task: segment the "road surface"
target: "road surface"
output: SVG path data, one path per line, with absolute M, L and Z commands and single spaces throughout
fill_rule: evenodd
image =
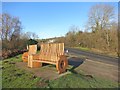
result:
M 116 57 L 117 58 L 108 56 L 98 54 L 91 52 L 81 50 L 70 48 L 65 48 L 65 51 L 67 49 L 69 54 L 70 53 L 71 53 L 78 56 L 81 55 L 86 57 L 86 59 L 89 59 L 102 62 L 109 64 L 116 65 L 118 65 L 118 58 Z

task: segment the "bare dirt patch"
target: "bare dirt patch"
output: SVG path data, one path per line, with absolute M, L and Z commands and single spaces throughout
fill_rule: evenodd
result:
M 58 73 L 55 66 L 53 65 L 44 65 L 43 67 L 39 68 L 30 68 L 26 65 L 28 64 L 24 62 L 17 62 L 16 65 L 18 68 L 26 70 L 34 74 L 35 76 L 40 77 L 43 79 L 47 80 L 51 80 L 56 79 L 60 77 L 69 73 L 70 72 L 66 72 L 62 74 L 58 74 Z

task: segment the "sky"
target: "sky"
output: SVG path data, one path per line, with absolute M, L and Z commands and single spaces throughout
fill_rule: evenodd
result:
M 8 13 L 12 16 L 20 17 L 19 18 L 22 23 L 23 31 L 24 32 L 32 32 L 36 33 L 39 37 L 41 39 L 56 37 L 64 36 L 69 30 L 72 25 L 78 26 L 81 30 L 84 30 L 86 24 L 88 19 L 88 13 L 91 7 L 92 6 L 99 3 L 100 2 L 2 2 L 2 13 Z M 117 13 L 118 9 L 118 3 L 116 2 L 103 2 L 101 3 L 109 4 L 115 7 L 115 13 Z

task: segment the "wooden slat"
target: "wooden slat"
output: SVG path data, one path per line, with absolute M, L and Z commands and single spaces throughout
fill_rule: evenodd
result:
M 34 62 L 38 62 L 51 64 L 56 64 L 56 62 L 54 62 L 43 60 L 45 61 L 41 60 L 31 60 Z
M 49 44 L 41 44 L 41 49 L 39 54 L 32 55 L 28 55 L 28 66 L 32 68 L 33 67 L 41 67 L 43 62 L 44 63 L 52 64 L 56 65 L 56 69 L 58 70 L 58 73 L 62 73 L 66 71 L 67 63 L 68 65 L 67 59 L 64 55 L 64 43 L 51 43 Z M 32 51 L 35 52 L 35 49 L 34 51 L 32 46 L 31 45 L 30 49 L 31 47 L 30 52 Z M 64 62 L 64 65 L 61 66 L 61 63 Z
M 36 54 L 37 50 L 37 45 L 29 45 L 29 49 L 28 53 L 31 54 Z
M 64 54 L 64 43 L 50 43 L 48 44 L 41 44 L 41 48 L 39 56 L 40 60 L 46 61 L 47 59 L 47 61 L 56 62 L 59 58 L 59 56 Z

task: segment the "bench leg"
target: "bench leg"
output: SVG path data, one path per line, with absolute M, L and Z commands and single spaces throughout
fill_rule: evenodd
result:
M 32 67 L 35 68 L 42 67 L 42 63 L 40 62 L 32 62 Z
M 28 55 L 28 67 L 33 68 L 35 68 L 42 67 L 42 63 L 40 62 L 34 62 L 33 60 L 33 56 L 32 55 Z
M 28 67 L 31 67 L 32 69 L 32 57 L 33 59 L 32 55 L 28 55 Z

